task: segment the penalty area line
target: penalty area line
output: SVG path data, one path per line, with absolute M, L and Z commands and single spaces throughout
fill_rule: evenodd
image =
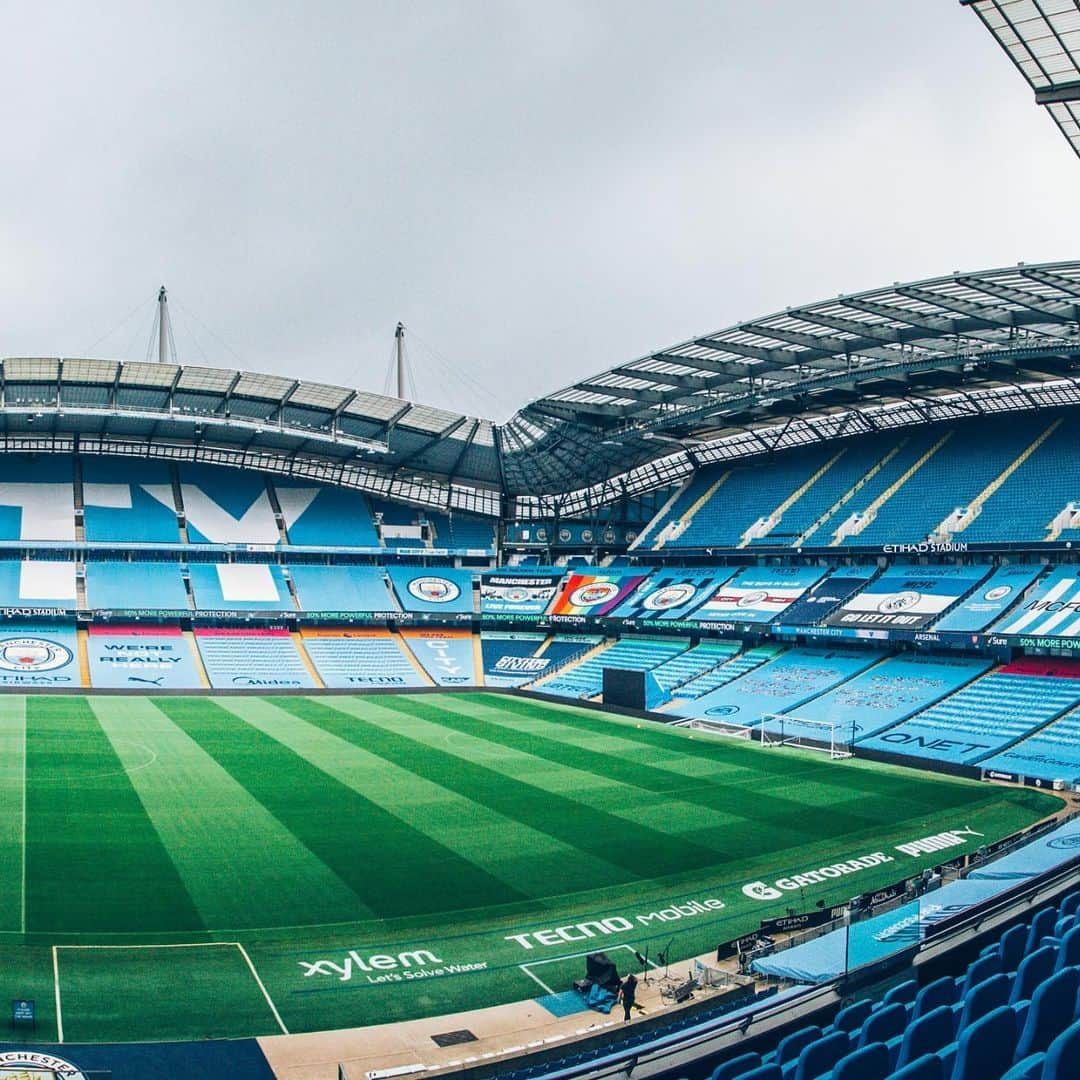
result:
M 552 988 L 548 986 L 534 973 L 530 969 L 528 964 L 521 964 L 518 968 L 522 971 L 530 978 L 536 982 L 549 996 L 555 993 Z

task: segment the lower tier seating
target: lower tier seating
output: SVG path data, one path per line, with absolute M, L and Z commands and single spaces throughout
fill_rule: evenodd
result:
M 624 637 L 598 655 L 588 659 L 578 666 L 570 669 L 539 687 L 543 692 L 574 698 L 592 697 L 601 693 L 604 668 L 618 668 L 648 672 L 686 650 L 688 643 L 685 639 L 669 638 Z
M 330 631 L 308 630 L 303 633 L 304 647 L 325 685 L 331 688 L 405 688 L 429 685 L 406 655 L 400 638 L 385 631 Z
M 204 667 L 213 688 L 273 689 L 278 688 L 313 688 L 315 683 L 294 645 L 290 635 L 286 630 L 206 629 L 196 631 L 196 639 Z

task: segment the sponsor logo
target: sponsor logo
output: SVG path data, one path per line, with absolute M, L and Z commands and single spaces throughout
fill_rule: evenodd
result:
M 721 717 L 735 714 L 740 711 L 740 706 L 732 704 L 729 705 L 715 706 L 706 710 L 705 715 L 711 717 Z
M 691 584 L 683 583 L 660 588 L 648 595 L 642 602 L 642 606 L 647 609 L 663 611 L 689 602 L 695 595 L 698 590 Z
M 921 542 L 917 543 L 884 544 L 882 550 L 884 554 L 894 554 L 913 553 L 917 554 L 936 553 L 967 552 L 969 544 L 965 542 L 951 543 L 939 543 Z
M 355 975 L 364 975 L 368 983 L 379 984 L 467 973 L 487 969 L 487 962 L 460 963 L 448 964 L 431 951 L 422 949 L 395 954 L 371 954 L 363 956 L 354 948 L 339 960 L 320 959 L 313 962 L 299 961 L 305 978 L 324 975 L 334 977 L 343 982 L 351 981 Z
M 544 671 L 551 661 L 544 657 L 535 657 L 529 656 L 525 657 L 504 655 L 498 659 L 494 667 L 494 672 L 507 672 L 530 673 Z
M 582 585 L 573 591 L 569 598 L 570 604 L 579 607 L 588 607 L 597 605 L 615 598 L 620 593 L 617 583 L 601 581 Z
M 56 642 L 41 638 L 21 637 L 0 640 L 0 668 L 10 671 L 34 673 L 53 670 L 63 667 L 71 661 L 72 653 L 68 648 Z
M 1013 586 L 1001 585 L 986 591 L 983 596 L 984 601 L 995 602 L 1009 596 L 1013 591 Z
M 738 599 L 736 607 L 743 608 L 754 607 L 760 603 L 769 599 L 768 592 L 760 590 L 748 593 Z
M 811 885 L 820 884 L 836 878 L 895 861 L 893 857 L 882 852 L 876 852 L 800 874 L 795 874 L 777 879 L 771 885 L 760 881 L 743 886 L 742 891 L 748 898 L 761 901 L 770 901 L 780 899 L 784 892 L 799 890 Z
M 23 1050 L 0 1052 L 0 1076 L 9 1076 L 17 1079 L 23 1077 L 29 1078 L 51 1074 L 63 1080 L 87 1080 L 81 1069 L 68 1061 L 48 1053 Z
M 567 542 L 571 539 L 572 535 L 571 531 L 567 528 L 561 528 L 558 532 L 558 539 L 563 542 Z
M 1058 850 L 1071 850 L 1080 847 L 1080 834 L 1072 834 L 1074 835 L 1056 838 L 1048 842 L 1046 846 L 1051 849 Z
M 884 613 L 894 613 L 904 611 L 917 606 L 921 599 L 921 594 L 914 591 L 904 591 L 886 596 L 878 603 L 877 611 Z
M 231 681 L 234 685 L 251 686 L 284 686 L 297 687 L 301 685 L 300 680 L 295 678 L 289 679 L 284 679 L 268 678 L 264 679 L 250 676 L 234 676 Z
M 457 584 L 444 578 L 431 576 L 412 579 L 408 584 L 407 590 L 414 598 L 428 603 L 437 604 L 449 603 L 458 598 L 460 594 L 460 589 Z
M 910 842 L 896 845 L 896 850 L 913 857 L 932 853 L 967 843 L 969 838 L 974 837 L 982 838 L 984 834 L 965 827 L 939 833 Z

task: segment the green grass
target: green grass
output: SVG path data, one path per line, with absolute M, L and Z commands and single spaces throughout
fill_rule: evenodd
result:
M 584 965 L 566 956 L 598 948 L 660 951 L 674 936 L 676 957 L 702 952 L 787 908 L 835 902 L 915 873 L 941 857 L 909 858 L 895 844 L 965 825 L 984 835 L 970 849 L 1029 825 L 1061 805 L 1057 798 L 863 762 L 830 763 L 821 755 L 759 747 L 524 698 L 472 693 L 354 697 L 4 697 L 0 699 L 0 962 L 10 996 L 34 996 L 39 1001 L 39 1038 L 54 1028 L 54 946 L 65 1039 L 158 1039 L 267 1033 L 280 1028 L 238 946 L 183 949 L 117 947 L 235 941 L 243 945 L 286 1027 L 293 1031 L 373 1023 L 537 996 L 540 981 L 563 990 Z M 873 852 L 892 853 L 893 862 L 768 903 L 746 899 L 740 887 Z M 723 902 L 723 908 L 686 915 L 670 909 L 689 900 Z

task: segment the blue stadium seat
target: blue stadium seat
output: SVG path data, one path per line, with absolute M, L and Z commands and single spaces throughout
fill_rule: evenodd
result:
M 1024 949 L 1025 955 L 1029 955 L 1038 948 L 1042 938 L 1051 934 L 1058 916 L 1055 908 L 1046 908 L 1037 913 L 1030 925 Z
M 862 1027 L 859 1037 L 859 1047 L 861 1048 L 876 1042 L 886 1043 L 891 1039 L 901 1035 L 907 1025 L 908 1015 L 905 1005 L 897 1001 L 879 1008 L 869 1017 Z
M 783 1080 L 783 1073 L 780 1067 L 773 1063 L 767 1063 L 749 1072 L 743 1074 L 738 1080 Z
M 941 1061 L 937 1056 L 928 1054 L 914 1061 L 897 1072 L 891 1073 L 891 1080 L 943 1080 L 945 1071 Z
M 1001 959 L 1002 971 L 1008 973 L 1015 972 L 1023 958 L 1028 934 L 1028 927 L 1025 923 L 1009 928 L 998 941 L 988 946 L 983 950 L 982 955 L 997 953 Z
M 1037 986 L 1047 979 L 1053 973 L 1057 953 L 1051 946 L 1042 946 L 1027 955 L 1019 966 L 1010 995 L 1010 1003 L 1014 1004 L 1023 1000 L 1030 1000 Z
M 956 1027 L 961 1030 L 994 1009 L 1008 1004 L 1011 987 L 1010 980 L 1005 974 L 999 973 L 977 984 L 968 991 L 953 1011 L 960 1016 Z
M 1058 910 L 1061 916 L 1076 914 L 1080 911 L 1080 891 L 1076 891 L 1067 895 L 1058 906 Z
M 1075 1080 L 1077 1073 L 1077 1063 L 1080 1059 L 1080 1020 L 1067 1028 L 1055 1038 L 1047 1051 L 1042 1073 L 1042 1080 Z
M 992 1011 L 962 1031 L 954 1046 L 943 1051 L 939 1055 L 946 1067 L 953 1061 L 951 1080 L 983 1080 L 1000 1075 L 1003 1067 L 1013 1060 L 1017 1042 L 1017 1029 L 1015 1013 L 1008 1007 L 1002 1007 Z
M 1001 973 L 1002 967 L 1000 955 L 994 954 L 988 954 L 977 959 L 969 966 L 965 974 L 956 979 L 960 997 L 966 995 L 973 987 L 987 979 L 992 975 Z
M 1057 956 L 1055 964 L 1055 971 L 1060 971 L 1065 968 L 1080 965 L 1080 925 L 1073 925 L 1065 934 L 1058 945 Z
M 897 1045 L 889 1045 L 890 1053 L 896 1052 L 895 1066 L 899 1069 L 908 1065 L 925 1055 L 935 1053 L 953 1041 L 955 1036 L 955 1015 L 949 1006 L 943 1005 L 930 1011 L 909 1025 L 902 1036 L 891 1041 Z
M 941 1006 L 952 1006 L 957 1003 L 959 996 L 959 991 L 955 980 L 947 975 L 928 984 L 919 990 L 916 996 L 911 1014 L 911 1020 L 916 1020 Z
M 794 1075 L 795 1080 L 813 1080 L 829 1072 L 850 1050 L 850 1040 L 847 1034 L 842 1032 L 835 1032 L 816 1040 L 804 1047 L 800 1053 Z
M 772 1061 L 782 1066 L 788 1062 L 795 1062 L 805 1047 L 822 1036 L 821 1028 L 816 1025 L 810 1025 L 789 1034 L 780 1040 L 774 1053 L 771 1057 Z
M 882 1005 L 886 1006 L 896 1003 L 907 1005 L 913 1003 L 918 991 L 918 984 L 915 979 L 905 981 L 890 989 L 882 999 Z
M 848 1054 L 837 1063 L 831 1074 L 831 1080 L 885 1080 L 893 1072 L 889 1053 L 884 1043 L 876 1042 L 862 1047 Z
M 760 1054 L 753 1052 L 742 1054 L 717 1066 L 711 1074 L 710 1080 L 734 1080 L 749 1071 L 760 1067 L 762 1063 Z
M 1038 986 L 1032 998 L 1026 1021 L 1016 1049 L 1016 1058 L 1022 1058 L 1038 1052 L 1048 1050 L 1050 1043 L 1073 1021 L 1076 1010 L 1077 994 L 1080 987 L 1080 970 L 1066 967 Z M 1080 1061 L 1076 1068 L 1080 1073 Z
M 836 1015 L 831 1026 L 832 1030 L 843 1031 L 850 1034 L 859 1030 L 864 1022 L 870 1015 L 873 1010 L 873 1002 L 869 998 L 853 1003 L 841 1009 Z

